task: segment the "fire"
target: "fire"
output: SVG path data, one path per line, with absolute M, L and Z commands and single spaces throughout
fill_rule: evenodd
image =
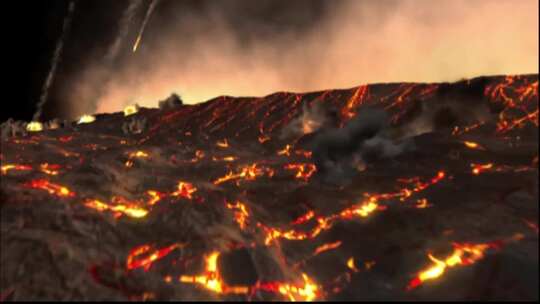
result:
M 209 254 L 205 259 L 205 271 L 203 274 L 194 276 L 188 276 L 184 275 L 180 276 L 179 281 L 183 283 L 194 284 L 200 285 L 204 288 L 213 292 L 220 294 L 246 294 L 249 292 L 249 288 L 245 286 L 230 287 L 225 285 L 221 278 L 217 265 L 218 259 L 221 253 L 216 251 Z
M 359 271 L 355 265 L 354 257 L 351 257 L 347 260 L 347 264 L 346 262 L 348 268 L 355 272 L 358 272 Z
M 230 180 L 237 179 L 254 180 L 258 176 L 260 176 L 264 174 L 263 168 L 259 168 L 256 163 L 242 167 L 240 172 L 235 174 L 231 171 L 224 176 L 219 178 L 212 182 L 216 185 L 223 183 Z M 273 175 L 272 171 L 268 169 L 265 169 L 269 175 Z
M 406 290 L 411 290 L 417 287 L 427 280 L 432 280 L 442 276 L 447 268 L 451 268 L 457 266 L 465 266 L 470 265 L 483 258 L 486 250 L 492 248 L 497 248 L 497 246 L 493 244 L 483 244 L 453 243 L 454 250 L 452 254 L 444 260 L 439 260 L 432 255 L 428 254 L 429 259 L 434 263 L 431 266 L 424 270 L 419 272 L 415 278 L 411 280 Z
M 124 112 L 124 116 L 129 116 L 138 113 L 139 109 L 138 103 L 134 105 L 130 105 L 125 107 L 123 111 Z
M 277 292 L 281 294 L 287 298 L 291 301 L 313 301 L 319 298 L 320 294 L 319 287 L 304 273 L 302 273 L 303 284 L 299 286 L 287 283 L 274 283 L 258 284 L 257 289 L 273 292 Z
M 152 206 L 156 204 L 157 202 L 163 198 L 163 194 L 160 193 L 156 191 L 152 190 L 148 190 L 147 193 L 151 198 L 148 202 L 148 205 Z
M 249 217 L 249 213 L 246 206 L 242 203 L 238 201 L 234 204 L 228 203 L 226 205 L 228 209 L 232 209 L 236 210 L 234 213 L 234 217 L 235 221 L 239 224 L 240 229 L 244 230 L 247 224 L 247 221 Z
M 362 203 L 360 206 L 347 209 L 343 210 L 340 214 L 340 216 L 346 218 L 350 218 L 354 215 L 356 215 L 362 217 L 366 217 L 378 209 L 379 205 L 376 197 L 370 197 L 367 202 Z
M 428 201 L 428 200 L 424 198 L 425 199 L 422 199 L 418 200 L 416 205 L 415 207 L 419 209 L 422 209 L 427 208 L 431 206 Z
M 352 118 L 352 117 L 357 114 L 352 110 L 357 107 L 365 101 L 369 95 L 368 87 L 367 85 L 363 85 L 358 87 L 353 95 L 347 102 L 345 106 L 342 110 L 341 112 L 342 116 L 348 119 Z
M 61 167 L 58 165 L 51 165 L 47 163 L 44 163 L 40 165 L 40 170 L 44 173 L 48 174 L 49 175 L 58 175 L 59 173 L 58 169 Z
M 2 165 L 1 168 L 1 174 L 4 175 L 10 170 L 24 171 L 28 171 L 33 169 L 31 166 L 27 165 L 9 164 L 5 165 Z
M 291 145 L 288 144 L 284 147 L 285 148 L 277 152 L 277 155 L 283 155 L 290 156 L 290 153 Z
M 228 148 L 229 146 L 227 139 L 223 139 L 225 140 L 219 141 L 215 144 L 219 147 L 224 148 Z
M 187 199 L 192 199 L 192 194 L 197 191 L 197 188 L 190 183 L 179 181 L 177 188 L 179 189 L 171 194 L 173 196 L 178 196 L 183 197 Z
M 493 164 L 492 163 L 484 164 L 473 164 L 475 163 L 471 164 L 472 169 L 472 173 L 475 175 L 479 175 L 482 172 L 493 168 Z
M 308 163 L 303 163 L 299 164 L 287 164 L 284 169 L 291 170 L 297 170 L 297 172 L 295 178 L 299 179 L 303 179 L 304 181 L 308 181 L 311 176 L 316 172 L 316 167 L 314 164 Z
M 342 242 L 340 241 L 335 241 L 337 242 L 324 244 L 316 248 L 313 255 L 317 255 L 323 252 L 330 250 L 335 249 L 341 246 Z
M 237 157 L 233 156 L 227 156 L 220 158 L 214 156 L 212 159 L 214 161 L 219 161 L 232 162 L 238 159 Z
M 26 129 L 27 131 L 34 132 L 38 132 L 43 130 L 43 124 L 40 122 L 34 121 L 36 122 L 31 122 L 27 124 Z
M 112 211 L 116 213 L 116 218 L 122 214 L 135 218 L 140 218 L 145 217 L 148 213 L 148 211 L 142 208 L 132 205 L 119 204 L 114 206 L 104 203 L 96 199 L 89 199 L 83 204 L 87 207 L 100 211 Z
M 464 141 L 465 146 L 471 149 L 485 150 L 485 148 L 478 144 L 479 143 L 468 141 Z
M 84 114 L 86 115 L 81 116 L 78 122 L 78 124 L 80 124 L 91 123 L 95 121 L 95 116 Z
M 58 184 L 52 183 L 45 179 L 37 179 L 31 181 L 27 184 L 25 184 L 29 187 L 36 189 L 46 190 L 47 191 L 51 194 L 56 195 L 62 197 L 74 197 L 75 193 L 69 190 L 68 188 Z
M 261 144 L 271 139 L 269 138 L 271 137 L 264 135 L 262 135 L 258 137 L 259 144 L 260 142 Z
M 131 153 L 127 156 L 130 158 L 148 158 L 149 156 L 149 154 L 143 151 L 136 151 Z
M 148 245 L 144 245 L 134 248 L 129 254 L 127 258 L 126 265 L 126 269 L 131 270 L 142 267 L 146 271 L 148 271 L 154 262 L 162 258 L 171 253 L 174 249 L 180 248 L 180 244 L 175 244 L 168 246 L 161 249 L 155 250 L 144 258 L 139 259 L 135 259 L 135 258 L 144 254 L 149 253 L 152 248 Z
M 315 214 L 313 210 L 311 210 L 304 215 L 298 218 L 292 222 L 292 225 L 298 225 L 306 222 L 313 218 Z

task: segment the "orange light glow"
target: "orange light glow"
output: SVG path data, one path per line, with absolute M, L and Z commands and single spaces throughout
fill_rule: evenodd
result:
M 297 171 L 295 177 L 295 178 L 305 180 L 303 181 L 308 181 L 311 176 L 315 173 L 317 168 L 314 164 L 308 163 L 302 163 L 298 164 L 287 164 L 284 169 L 291 170 L 295 170 Z
M 154 262 L 166 256 L 171 253 L 175 249 L 181 246 L 178 244 L 175 244 L 150 252 L 152 248 L 148 245 L 144 245 L 134 248 L 129 254 L 127 258 L 126 265 L 127 270 L 131 270 L 142 267 L 146 271 L 148 271 Z M 146 254 L 146 257 L 138 259 L 135 258 L 145 254 Z
M 193 199 L 192 194 L 197 191 L 197 188 L 193 186 L 193 184 L 185 182 L 179 181 L 177 188 L 179 189 L 171 194 L 173 196 L 178 196 L 183 197 L 187 199 Z
M 249 213 L 246 206 L 242 203 L 238 201 L 234 204 L 228 203 L 226 205 L 228 209 L 230 209 L 235 210 L 234 214 L 234 218 L 235 220 L 238 224 L 240 228 L 240 229 L 244 230 L 247 224 L 247 221 L 249 217 Z
M 27 165 L 12 164 L 8 164 L 6 165 L 2 165 L 1 168 L 1 174 L 3 175 L 7 174 L 7 172 L 11 170 L 22 171 L 28 171 L 33 169 L 31 166 Z
M 43 179 L 38 179 L 30 181 L 30 182 L 26 185 L 32 188 L 37 189 L 45 190 L 51 194 L 56 195 L 60 197 L 74 197 L 75 193 L 69 190 L 68 188 L 58 184 L 52 183 L 47 180 Z

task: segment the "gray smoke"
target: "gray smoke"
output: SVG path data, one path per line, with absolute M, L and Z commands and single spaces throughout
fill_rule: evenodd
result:
M 325 125 L 329 120 L 328 114 L 324 107 L 323 107 L 321 103 L 317 103 L 312 106 L 308 106 L 305 102 L 302 107 L 302 114 L 294 119 L 283 129 L 280 137 L 283 139 L 286 139 L 316 132 L 319 129 Z
M 46 104 L 48 96 L 50 86 L 52 85 L 56 73 L 57 67 L 61 59 L 64 43 L 67 36 L 71 27 L 72 16 L 75 9 L 75 1 L 71 1 L 68 8 L 68 12 L 64 20 L 63 26 L 61 35 L 55 49 L 53 56 L 51 68 L 48 74 L 45 82 L 42 88 L 42 91 L 39 102 L 38 102 L 36 111 L 33 117 L 33 121 L 38 121 L 42 114 L 44 105 Z
M 318 173 L 326 182 L 339 183 L 346 182 L 356 174 L 359 170 L 363 170 L 366 164 L 380 159 L 391 158 L 395 157 L 414 148 L 413 143 L 407 140 L 403 141 L 394 140 L 387 136 L 389 125 L 389 117 L 382 109 L 366 108 L 360 111 L 357 115 L 342 128 L 325 129 L 316 135 L 309 145 L 313 153 L 313 160 L 318 169 Z

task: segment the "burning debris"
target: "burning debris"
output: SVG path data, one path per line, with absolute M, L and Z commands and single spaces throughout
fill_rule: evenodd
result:
M 219 98 L 200 105 L 183 106 L 177 96 L 159 106 L 174 111 L 148 110 L 99 115 L 99 122 L 72 129 L 70 122 L 43 123 L 41 132 L 28 132 L 26 123 L 10 120 L 2 124 L 0 228 L 0 300 L 254 300 L 258 301 L 381 300 L 439 300 L 443 299 L 518 300 L 537 300 L 538 212 L 537 76 L 515 76 L 449 84 L 389 84 L 305 94 L 280 93 L 254 99 Z M 459 118 L 461 97 L 477 100 L 479 110 L 487 104 L 490 115 L 472 109 Z M 421 136 L 407 128 L 422 120 L 428 125 Z M 437 244 L 452 244 L 445 252 Z M 441 107 L 429 108 L 440 101 Z

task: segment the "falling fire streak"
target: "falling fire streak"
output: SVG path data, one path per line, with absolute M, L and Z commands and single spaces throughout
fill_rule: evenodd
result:
M 483 244 L 453 243 L 454 250 L 453 253 L 443 261 L 436 258 L 432 255 L 428 254 L 429 259 L 433 262 L 433 265 L 422 271 L 413 279 L 409 283 L 406 290 L 411 290 L 417 287 L 426 281 L 435 279 L 443 275 L 447 268 L 458 266 L 465 266 L 473 264 L 484 257 L 485 251 L 489 249 L 497 249 L 500 247 L 495 243 Z
M 173 196 L 178 196 L 183 197 L 187 199 L 193 199 L 192 194 L 197 191 L 197 188 L 190 183 L 180 181 L 178 184 L 177 189 L 179 189 L 171 194 Z
M 46 190 L 47 191 L 51 194 L 56 195 L 62 197 L 74 197 L 75 193 L 69 190 L 68 188 L 58 184 L 52 183 L 47 180 L 43 179 L 35 179 L 37 180 L 33 180 L 26 184 L 29 187 L 36 189 Z
M 253 289 L 258 290 L 262 290 L 272 292 L 280 293 L 291 301 L 313 301 L 319 298 L 320 294 L 319 287 L 304 273 L 302 273 L 303 285 L 301 286 L 285 283 L 276 282 L 274 283 L 260 283 Z
M 291 223 L 293 225 L 298 225 L 306 222 L 313 218 L 315 214 L 313 210 L 311 210 L 304 215 L 298 218 Z
M 149 252 L 152 248 L 148 245 L 144 245 L 134 248 L 129 254 L 127 258 L 126 265 L 126 270 L 131 270 L 142 267 L 146 271 L 148 271 L 154 262 L 166 256 L 176 249 L 182 246 L 179 244 L 174 244 L 154 251 L 150 254 L 143 258 L 136 260 L 135 258 Z
M 342 116 L 348 119 L 352 118 L 356 114 L 353 110 L 361 104 L 368 98 L 369 94 L 368 86 L 367 85 L 363 85 L 358 87 L 353 95 L 347 102 L 345 106 L 342 110 L 341 112 Z
M 153 11 L 157 5 L 159 1 L 160 0 L 153 0 L 148 9 L 144 20 L 143 21 L 141 28 L 138 34 L 137 38 L 133 47 L 133 52 L 136 52 L 140 43 L 143 34 L 148 21 Z
M 227 156 L 220 158 L 214 156 L 213 158 L 212 156 L 212 160 L 215 161 L 219 161 L 232 162 L 238 159 L 237 157 L 233 156 Z

